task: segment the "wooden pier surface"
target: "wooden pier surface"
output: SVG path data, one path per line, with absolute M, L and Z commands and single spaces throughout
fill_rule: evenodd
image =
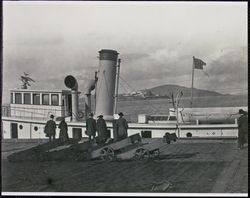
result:
M 163 144 L 161 139 L 154 140 L 153 144 L 158 144 L 160 148 L 160 158 L 156 160 L 142 161 L 137 161 L 129 160 L 125 161 L 103 162 L 98 160 L 92 161 L 73 162 L 65 161 L 29 162 L 9 163 L 6 158 L 7 155 L 25 147 L 35 146 L 38 143 L 25 143 L 20 142 L 15 144 L 10 142 L 2 143 L 2 191 L 5 192 L 145 192 L 143 193 L 152 192 L 177 193 L 248 193 L 248 148 L 241 150 L 237 150 L 237 141 L 233 139 L 231 140 L 182 140 L 169 144 Z M 159 185 L 159 188 L 152 187 Z

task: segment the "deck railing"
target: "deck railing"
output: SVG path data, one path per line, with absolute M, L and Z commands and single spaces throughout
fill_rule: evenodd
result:
M 50 114 L 55 114 L 53 115 L 61 114 L 62 112 L 62 110 L 56 110 L 56 109 L 48 111 L 48 109 L 46 109 L 40 108 L 39 111 L 41 112 L 34 112 L 34 109 L 22 107 L 18 107 L 2 106 L 2 116 L 7 117 L 11 117 L 24 118 L 33 119 L 31 120 L 38 119 L 44 120 L 48 119 Z M 35 110 L 37 110 L 36 108 Z
M 5 105 L 1 107 L 1 115 L 5 117 L 7 117 L 11 116 L 10 106 Z
M 5 106 L 7 105 L 3 106 L 2 107 L 2 116 L 5 117 L 6 117 L 25 118 L 33 120 L 39 119 L 40 120 L 45 120 L 49 119 L 50 114 L 52 114 L 56 116 L 54 117 L 58 117 L 55 115 L 61 115 L 62 115 L 62 111 L 65 111 L 56 109 L 50 110 L 43 108 L 34 108 L 16 107 Z M 85 116 L 81 118 L 78 118 L 78 121 L 83 121 L 85 120 Z M 37 110 L 39 110 L 39 112 L 34 112 Z M 80 111 L 82 111 L 81 109 Z

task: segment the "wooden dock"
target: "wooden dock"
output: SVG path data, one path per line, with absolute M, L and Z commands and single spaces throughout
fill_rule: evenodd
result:
M 125 160 L 125 161 L 104 162 L 99 160 L 76 162 L 59 161 L 35 162 L 9 163 L 7 160 L 2 158 L 2 191 L 5 192 L 136 192 L 151 193 L 154 185 L 161 184 L 158 188 L 154 188 L 154 192 L 175 193 L 248 193 L 248 148 L 241 150 L 237 150 L 237 142 L 235 139 L 227 140 L 209 140 L 203 139 L 197 140 L 193 139 L 181 139 L 176 142 L 169 144 L 163 144 L 161 139 L 155 140 L 143 139 L 144 142 L 149 141 L 160 146 L 160 154 L 159 159 L 144 161 Z M 2 154 L 7 155 L 7 147 L 10 151 L 9 143 L 2 143 Z

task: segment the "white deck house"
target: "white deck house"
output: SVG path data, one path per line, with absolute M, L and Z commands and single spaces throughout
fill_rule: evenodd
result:
M 43 131 L 46 122 L 49 118 L 52 113 L 56 117 L 54 118 L 71 116 L 72 108 L 72 101 L 71 90 L 52 91 L 42 90 L 16 89 L 12 89 L 10 92 L 10 106 L 6 107 L 2 107 L 2 139 L 15 138 L 20 139 L 41 138 L 45 138 L 45 135 Z M 57 138 L 60 131 L 57 128 Z M 79 130 L 79 128 L 76 129 Z
M 56 91 L 36 90 L 18 89 L 10 90 L 11 103 L 10 104 L 10 116 L 13 117 L 25 118 L 36 119 L 48 119 L 51 114 L 52 114 L 56 117 L 69 116 L 71 112 L 71 91 L 68 90 Z

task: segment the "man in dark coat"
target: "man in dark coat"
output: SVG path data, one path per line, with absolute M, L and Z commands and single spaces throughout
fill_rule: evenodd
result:
M 121 112 L 117 115 L 119 115 L 119 119 L 116 122 L 117 136 L 118 134 L 117 140 L 121 140 L 126 138 L 128 137 L 127 128 L 128 130 L 128 125 L 126 119 L 122 117 L 124 116 L 122 112 Z
M 48 121 L 47 122 L 45 126 L 44 131 L 46 135 L 46 137 L 49 137 L 49 141 L 51 142 L 51 137 L 53 137 L 53 141 L 55 140 L 56 130 L 56 124 L 54 120 L 52 119 L 54 119 L 54 115 L 50 115 L 50 120 Z
M 96 121 L 93 117 L 93 113 L 90 113 L 89 117 L 86 121 L 86 135 L 90 136 L 89 137 L 89 140 L 93 139 L 94 140 L 96 133 Z M 91 138 L 92 137 L 94 138 Z
M 103 118 L 103 115 L 99 115 L 98 118 L 96 126 L 97 126 L 98 139 L 98 143 L 101 144 L 105 143 L 105 142 L 107 138 L 107 127 L 106 122 Z
M 239 112 L 240 116 L 241 115 L 238 119 L 238 147 L 239 149 L 243 149 L 244 144 L 248 142 L 248 119 L 247 112 L 243 111 L 245 110 L 240 109 Z
M 67 142 L 69 140 L 68 133 L 68 127 L 66 121 L 65 123 L 65 119 L 64 117 L 60 123 L 59 122 L 58 128 L 60 129 L 59 138 L 62 142 Z

